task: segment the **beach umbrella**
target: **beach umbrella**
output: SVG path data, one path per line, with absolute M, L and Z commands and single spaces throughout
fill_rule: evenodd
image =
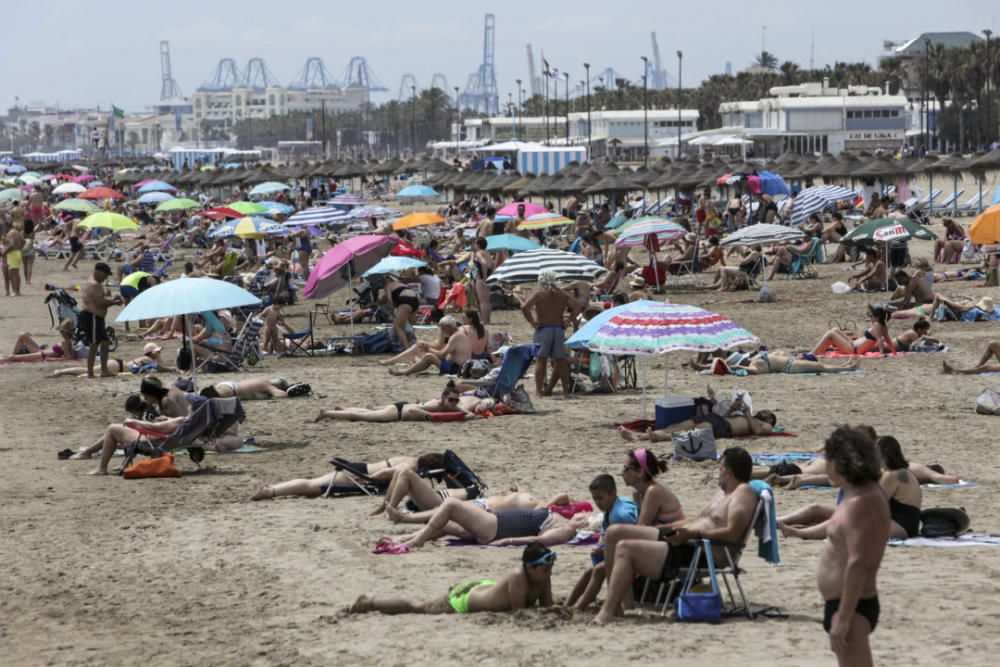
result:
M 424 261 L 410 257 L 398 256 L 387 256 L 378 261 L 374 266 L 363 273 L 362 276 L 367 278 L 371 276 L 385 274 L 396 274 L 408 270 L 422 267 L 428 264 Z
M 548 269 L 554 271 L 558 279 L 563 281 L 582 280 L 593 280 L 606 271 L 604 267 L 580 255 L 566 251 L 550 249 L 539 249 L 520 253 L 508 259 L 485 280 L 488 284 L 507 283 L 531 283 L 536 282 L 541 271 Z
M 90 215 L 83 219 L 79 226 L 93 229 L 98 228 L 107 229 L 114 233 L 126 230 L 135 230 L 140 227 L 134 220 L 123 215 L 109 211 L 102 211 Z
M 688 305 L 650 301 L 637 301 L 611 309 L 613 313 L 583 341 L 574 336 L 569 339 L 575 344 L 581 343 L 591 351 L 612 355 L 634 355 L 644 357 L 678 351 L 710 352 L 719 349 L 725 350 L 744 345 L 756 345 L 760 342 L 758 338 L 725 316 Z M 667 364 L 664 364 L 664 398 L 668 396 Z
M 185 198 L 175 198 L 164 201 L 155 208 L 155 212 L 167 212 L 179 210 L 186 210 L 200 207 L 199 203 L 193 200 Z
M 125 199 L 125 195 L 113 189 L 105 187 L 96 187 L 79 194 L 79 198 L 83 199 L 92 200 Z
M 721 241 L 720 246 L 753 246 L 795 241 L 801 241 L 805 236 L 803 232 L 797 228 L 773 223 L 757 223 L 743 228 L 729 235 Z
M 86 187 L 78 183 L 68 182 L 60 185 L 53 189 L 53 194 L 61 195 L 64 194 L 77 194 L 86 191 Z
M 402 212 L 387 207 L 371 205 L 365 205 L 350 210 L 346 215 L 352 219 L 356 219 L 390 217 L 403 216 Z
M 442 223 L 446 222 L 446 219 L 437 213 L 426 212 L 410 213 L 402 217 L 392 223 L 392 228 L 397 231 L 416 227 Z
M 159 180 L 152 180 L 137 188 L 137 192 L 140 194 L 144 194 L 152 192 L 177 192 L 176 188 L 170 184 Z
M 142 292 L 127 305 L 116 318 L 117 322 L 152 320 L 165 317 L 184 316 L 184 325 L 189 343 L 192 362 L 195 358 L 188 314 L 247 306 L 260 305 L 260 299 L 241 287 L 225 281 L 211 278 L 195 278 L 183 277 L 179 279 L 160 283 Z M 196 383 L 196 364 L 191 363 L 192 380 Z
M 346 206 L 360 206 L 365 204 L 365 200 L 362 196 L 351 193 L 344 193 L 334 196 L 331 200 L 331 204 Z
M 974 244 L 992 244 L 1000 242 L 1000 203 L 995 203 L 980 214 L 977 217 L 970 226 L 968 231 L 969 237 Z
M 297 212 L 290 216 L 284 223 L 287 226 L 316 225 L 325 226 L 338 224 L 343 225 L 347 224 L 351 221 L 352 217 L 341 209 L 330 207 L 314 207 Z
M 438 196 L 438 192 L 432 188 L 421 184 L 414 184 L 404 188 L 397 193 L 396 197 L 400 199 L 407 198 L 417 198 L 434 197 Z
M 4 190 L 0 191 L 0 202 L 7 201 L 18 201 L 28 198 L 28 193 L 24 190 L 16 188 L 9 188 Z
M 234 237 L 259 239 L 271 235 L 283 235 L 288 233 L 287 229 L 281 225 L 262 217 L 245 217 L 228 221 L 208 233 L 209 239 Z
M 295 211 L 295 207 L 276 201 L 262 201 L 258 203 L 268 210 L 263 213 L 266 215 L 287 215 Z
M 63 200 L 51 207 L 56 210 L 86 213 L 95 213 L 100 210 L 96 205 L 89 201 L 76 198 Z
M 175 199 L 175 197 L 167 192 L 161 191 L 153 191 L 142 195 L 138 199 L 138 204 L 158 204 Z
M 274 181 L 270 181 L 259 184 L 249 191 L 250 196 L 270 195 L 292 189 L 287 184 Z
M 506 205 L 497 211 L 497 215 L 513 216 L 517 214 L 519 205 L 525 207 L 524 215 L 527 217 L 538 214 L 542 214 L 547 212 L 544 206 L 531 202 L 517 201 Z
M 237 212 L 242 215 L 246 216 L 250 216 L 266 212 L 267 208 L 257 203 L 243 200 L 244 201 L 237 201 L 226 205 L 226 207 Z
M 351 280 L 371 268 L 381 259 L 388 255 L 395 244 L 385 235 L 360 235 L 341 242 L 334 246 L 323 255 L 312 270 L 303 292 L 304 298 L 323 299 L 336 291 L 350 285 Z
M 687 232 L 683 227 L 665 218 L 653 216 L 649 216 L 636 219 L 623 227 L 615 243 L 616 246 L 625 247 L 638 247 L 644 245 L 647 236 L 655 235 L 660 242 L 669 242 L 684 236 Z
M 573 220 L 562 215 L 555 213 L 546 212 L 529 216 L 526 220 L 518 225 L 518 229 L 525 230 L 534 230 L 563 225 L 574 224 Z
M 486 250 L 490 252 L 509 251 L 519 252 L 539 249 L 541 245 L 535 241 L 515 234 L 499 234 L 486 237 L 487 245 Z
M 244 217 L 245 214 L 239 212 L 228 207 L 217 207 L 215 208 L 206 209 L 198 213 L 200 216 L 209 219 L 218 219 L 237 218 Z M 182 200 L 186 202 L 191 200 Z
M 85 184 L 96 179 L 94 175 L 87 173 L 85 173 L 80 175 L 73 178 L 73 181 L 80 184 Z
M 856 199 L 857 194 L 853 191 L 838 185 L 822 185 L 804 189 L 796 196 L 791 217 L 791 224 L 797 226 L 807 222 L 810 215 L 821 212 L 839 201 Z
M 760 192 L 769 195 L 776 195 L 780 194 L 787 195 L 791 195 L 791 190 L 780 175 L 767 171 L 758 171 Z
M 886 217 L 868 221 L 851 230 L 839 241 L 846 245 L 864 245 L 891 240 L 883 237 L 877 239 L 877 231 L 884 228 L 894 228 L 900 225 L 908 235 L 918 239 L 931 240 L 937 238 L 935 234 L 923 226 L 905 217 Z

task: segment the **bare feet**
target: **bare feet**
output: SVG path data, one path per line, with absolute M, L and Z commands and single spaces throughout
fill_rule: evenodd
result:
M 374 598 L 364 595 L 360 595 L 355 602 L 349 609 L 349 613 L 367 613 L 374 610 Z
M 602 609 L 594 618 L 592 622 L 596 624 L 602 625 L 610 623 L 614 620 L 613 615 L 605 613 L 606 612 Z
M 955 373 L 955 368 L 946 361 L 942 361 L 942 372 L 946 374 L 951 374 Z
M 386 505 L 384 502 L 377 506 L 375 510 L 368 515 L 371 517 L 376 517 L 382 515 L 386 510 Z
M 67 460 L 86 460 L 91 458 L 91 455 L 85 452 L 77 452 L 70 456 Z
M 88 474 L 97 476 L 100 475 L 107 475 L 108 473 L 109 472 L 105 469 L 101 469 L 100 467 Z
M 313 419 L 313 423 L 317 423 L 330 418 L 327 414 L 328 410 L 323 410 L 321 409 L 318 415 Z
M 860 365 L 860 361 L 858 357 L 852 357 L 844 367 L 844 370 L 854 370 L 858 369 Z
M 274 492 L 272 487 L 268 486 L 262 486 L 251 498 L 252 501 L 257 501 L 274 498 Z
M 644 440 L 641 436 L 642 434 L 631 431 L 622 426 L 618 428 L 621 437 L 627 441 L 634 442 Z
M 403 519 L 403 513 L 395 507 L 387 506 L 385 508 L 385 512 L 388 518 L 394 523 L 400 523 Z

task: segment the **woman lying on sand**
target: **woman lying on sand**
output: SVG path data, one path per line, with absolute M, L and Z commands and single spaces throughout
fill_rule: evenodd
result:
M 285 398 L 295 395 L 299 395 L 294 388 L 300 386 L 307 386 L 289 382 L 283 378 L 267 379 L 258 377 L 242 379 L 237 381 L 226 381 L 217 383 L 202 390 L 199 394 L 206 398 L 226 398 L 235 396 L 242 400 L 258 400 L 278 398 Z
M 384 614 L 463 614 L 481 612 L 507 612 L 533 606 L 552 607 L 551 574 L 557 556 L 555 552 L 537 542 L 531 542 L 522 552 L 520 568 L 510 570 L 498 580 L 486 579 L 467 582 L 452 588 L 446 596 L 424 602 L 395 598 L 378 598 L 360 595 L 350 609 L 350 613 L 380 612 Z
M 400 537 L 402 544 L 411 549 L 419 548 L 427 542 L 449 535 L 495 546 L 506 546 L 529 543 L 537 541 L 547 545 L 564 544 L 570 540 L 588 524 L 588 518 L 584 513 L 569 519 L 547 509 L 513 509 L 490 512 L 472 503 L 450 498 L 440 505 L 424 528 L 416 533 Z
M 120 359 L 110 359 L 108 363 L 109 371 L 113 374 L 128 372 L 139 375 L 158 371 L 173 372 L 177 370 L 165 362 L 161 355 L 163 348 L 153 343 L 147 343 L 144 347 L 143 355 L 126 363 Z M 87 373 L 86 367 L 67 367 L 55 371 L 47 377 L 53 378 L 67 376 L 76 377 Z
M 771 411 L 763 410 L 751 415 L 748 407 L 740 402 L 734 402 L 730 407 L 731 414 L 721 416 L 711 412 L 698 421 L 690 419 L 670 425 L 662 429 L 636 432 L 620 427 L 619 431 L 622 438 L 630 442 L 641 441 L 654 442 L 673 439 L 671 434 L 696 428 L 711 428 L 715 439 L 757 435 L 767 435 L 773 432 L 777 417 Z
M 505 490 L 498 495 L 470 498 L 466 489 L 445 489 L 435 490 L 427 486 L 433 496 L 429 495 L 420 498 L 411 495 L 411 500 L 422 510 L 418 512 L 404 512 L 392 505 L 387 505 L 384 512 L 393 523 L 426 524 L 432 519 L 435 511 L 447 498 L 453 498 L 473 504 L 480 508 L 494 513 L 503 510 L 532 510 L 559 506 L 568 507 L 575 504 L 568 494 L 560 493 L 546 500 L 540 499 L 532 494 L 513 488 Z M 421 501 L 426 501 L 428 507 Z
M 400 401 L 382 407 L 356 408 L 345 408 L 337 406 L 330 410 L 322 410 L 313 421 L 334 420 L 360 421 L 382 423 L 402 421 L 427 421 L 433 413 L 463 413 L 465 419 L 474 418 L 478 415 L 493 408 L 495 404 L 494 399 L 483 399 L 473 396 L 462 396 L 454 381 L 449 381 L 440 398 L 416 404 Z
M 251 499 L 255 501 L 285 496 L 314 498 L 321 496 L 326 488 L 332 484 L 350 484 L 350 474 L 344 471 L 335 471 L 314 479 L 294 479 L 274 485 L 262 486 Z M 362 462 L 352 463 L 351 467 L 357 470 L 365 470 L 367 475 L 377 480 L 392 480 L 397 471 L 427 469 L 440 469 L 443 465 L 443 455 L 439 453 L 428 453 L 420 456 L 401 455 L 367 463 Z
M 73 340 L 74 324 L 71 320 L 63 319 L 59 323 L 60 342 L 51 346 L 51 350 L 47 350 L 36 342 L 28 333 L 22 332 L 16 340 L 11 355 L 4 357 L 0 357 L 0 363 L 59 361 L 67 361 L 87 357 L 88 348 L 81 344 L 75 344 Z

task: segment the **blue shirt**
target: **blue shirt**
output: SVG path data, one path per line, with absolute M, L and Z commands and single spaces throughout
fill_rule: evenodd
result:
M 632 499 L 625 497 L 618 497 L 609 512 L 605 513 L 602 523 L 601 536 L 602 534 L 602 541 L 601 545 L 603 548 L 603 539 L 608 526 L 614 524 L 627 524 L 636 525 L 638 518 L 638 507 Z M 604 560 L 602 556 L 591 554 L 592 565 L 596 565 Z

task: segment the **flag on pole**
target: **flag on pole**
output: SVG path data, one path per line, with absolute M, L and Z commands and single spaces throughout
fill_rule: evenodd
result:
M 542 53 L 543 71 L 544 76 L 550 76 L 550 65 Z
M 124 110 L 113 105 L 112 106 L 112 116 L 119 118 L 124 118 L 125 114 Z

